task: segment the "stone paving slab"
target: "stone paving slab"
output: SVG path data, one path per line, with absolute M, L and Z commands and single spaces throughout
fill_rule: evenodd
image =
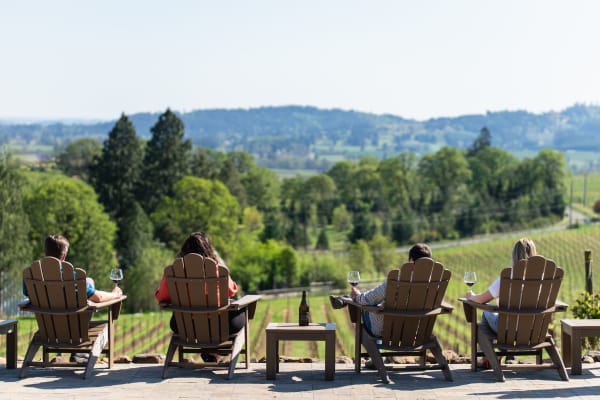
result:
M 77 371 L 66 369 L 42 369 L 31 367 L 27 378 L 18 380 L 18 370 L 8 370 L 0 366 L 0 399 L 23 400 L 68 400 L 95 399 L 102 400 L 125 399 L 165 400 L 170 399 L 250 400 L 287 399 L 301 400 L 420 399 L 533 399 L 551 398 L 600 399 L 600 363 L 584 364 L 583 375 L 573 376 L 569 382 L 561 381 L 556 370 L 522 370 L 505 372 L 506 382 L 497 383 L 491 371 L 470 372 L 469 365 L 451 364 L 454 382 L 445 381 L 440 371 L 391 371 L 390 376 L 394 383 L 389 385 L 381 384 L 375 371 L 366 371 L 355 373 L 352 365 L 336 364 L 335 381 L 324 381 L 324 363 L 282 363 L 276 380 L 266 380 L 266 364 L 252 364 L 250 370 L 238 368 L 232 381 L 225 380 L 225 371 L 204 369 L 199 370 L 171 368 L 167 379 L 160 379 L 162 366 L 155 364 L 118 364 L 111 370 L 99 365 L 90 379 L 83 380 Z

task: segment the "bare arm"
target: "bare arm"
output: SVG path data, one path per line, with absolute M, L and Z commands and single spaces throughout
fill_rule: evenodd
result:
M 120 287 L 116 287 L 110 292 L 102 291 L 97 289 L 93 295 L 89 297 L 89 301 L 90 300 L 94 302 L 102 302 L 118 298 L 122 296 L 122 291 Z
M 466 295 L 467 299 L 481 304 L 487 303 L 493 299 L 494 298 L 491 293 L 487 289 L 486 291 L 480 294 L 476 294 L 472 291 L 468 291 Z

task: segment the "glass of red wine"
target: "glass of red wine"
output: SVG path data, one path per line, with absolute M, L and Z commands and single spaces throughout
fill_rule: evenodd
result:
M 121 268 L 112 268 L 110 272 L 110 277 L 111 281 L 115 284 L 115 287 L 117 287 L 119 283 L 123 278 L 123 272 Z
M 473 286 L 476 282 L 477 281 L 477 277 L 476 272 L 470 271 L 464 273 L 464 279 L 463 277 L 464 282 L 469 288 Z
M 347 281 L 354 287 L 356 287 L 360 281 L 360 275 L 359 271 L 349 271 L 347 274 Z

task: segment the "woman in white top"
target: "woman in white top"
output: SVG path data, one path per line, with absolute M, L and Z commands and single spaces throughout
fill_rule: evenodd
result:
M 518 263 L 519 260 L 526 259 L 537 254 L 535 245 L 533 241 L 527 238 L 521 238 L 514 245 L 512 253 L 512 266 Z M 486 303 L 499 297 L 500 285 L 500 277 L 498 277 L 488 288 L 484 293 L 476 294 L 470 290 L 466 294 L 467 299 L 479 303 Z M 494 332 L 497 332 L 498 328 L 498 314 L 493 312 L 485 311 L 483 313 L 483 318 Z

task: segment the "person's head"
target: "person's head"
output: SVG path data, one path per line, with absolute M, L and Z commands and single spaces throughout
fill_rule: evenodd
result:
M 513 248 L 512 254 L 512 258 L 513 266 L 518 263 L 519 260 L 526 259 L 537 254 L 536 249 L 534 242 L 530 239 L 526 238 L 520 238 L 515 244 Z
M 69 247 L 69 242 L 64 236 L 60 235 L 51 235 L 46 238 L 44 244 L 44 255 L 54 257 L 64 261 L 67 255 Z
M 210 238 L 206 233 L 202 232 L 194 232 L 187 238 L 183 244 L 179 253 L 178 252 L 178 257 L 182 257 L 188 254 L 192 253 L 196 253 L 214 260 L 218 260 L 214 247 Z
M 432 257 L 432 253 L 431 248 L 427 245 L 422 243 L 418 243 L 414 245 L 413 245 L 409 251 L 408 256 L 409 261 L 413 262 L 419 259 L 420 258 L 426 257 L 430 258 Z

